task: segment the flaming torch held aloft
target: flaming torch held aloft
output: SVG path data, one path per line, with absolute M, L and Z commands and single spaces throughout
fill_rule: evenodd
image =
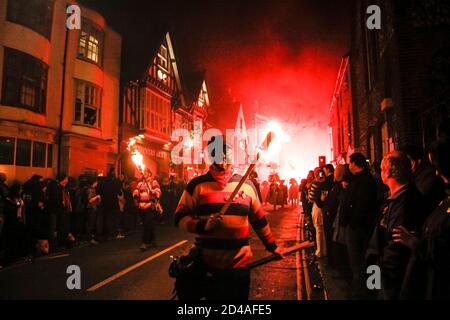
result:
M 133 151 L 131 158 L 137 169 L 142 173 L 144 172 L 145 168 L 145 166 L 143 162 L 143 156 L 139 151 L 135 150 L 136 151 Z
M 137 169 L 141 174 L 143 174 L 145 169 L 145 166 L 143 162 L 143 155 L 135 148 L 132 147 L 136 145 L 136 139 L 134 138 L 130 138 L 128 143 L 127 145 L 127 149 L 131 154 L 131 158 Z
M 127 146 L 127 150 L 129 150 L 131 154 L 131 159 L 139 173 L 141 174 L 146 185 L 149 190 L 152 190 L 151 186 L 149 186 L 147 182 L 147 178 L 145 175 L 145 165 L 143 161 L 143 156 L 141 152 L 135 147 L 136 143 L 136 139 L 134 138 L 130 138 L 128 143 Z M 149 172 L 149 176 L 153 175 L 151 174 L 153 173 Z

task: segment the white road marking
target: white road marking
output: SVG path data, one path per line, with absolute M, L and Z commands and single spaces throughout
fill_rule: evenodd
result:
M 149 257 L 123 270 L 111 276 L 97 284 L 87 289 L 87 291 L 91 292 L 95 291 L 104 286 L 132 271 L 151 261 L 168 252 L 188 242 L 188 240 L 183 240 L 169 247 L 164 250 L 161 251 L 156 254 Z

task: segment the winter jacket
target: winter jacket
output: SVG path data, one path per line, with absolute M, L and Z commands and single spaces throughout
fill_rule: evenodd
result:
M 421 195 L 414 185 L 410 184 L 405 186 L 399 190 L 393 195 L 387 198 L 377 219 L 368 248 L 367 253 L 368 263 L 378 265 L 381 269 L 383 299 L 398 299 L 404 273 L 411 254 L 409 249 L 402 245 L 393 241 L 392 234 L 394 228 L 402 226 L 410 230 L 417 231 L 420 229 L 425 219 L 425 213 L 423 209 L 423 200 Z
M 364 170 L 352 176 L 349 183 L 346 202 L 342 212 L 343 224 L 349 226 L 354 229 L 360 228 L 369 232 L 373 226 L 376 217 L 377 189 L 375 180 L 368 170 Z
M 402 299 L 450 300 L 450 230 L 450 194 L 448 193 L 446 197 L 428 217 L 423 226 L 421 236 L 417 246 L 413 250 L 404 277 L 400 297 Z

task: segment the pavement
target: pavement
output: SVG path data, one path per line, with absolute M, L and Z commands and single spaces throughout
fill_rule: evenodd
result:
M 84 245 L 11 266 L 0 270 L 0 299 L 47 299 L 118 300 L 170 300 L 173 294 L 173 279 L 169 277 L 167 269 L 171 261 L 170 257 L 186 254 L 193 243 L 194 235 L 185 233 L 169 224 L 156 226 L 157 246 L 144 252 L 139 251 L 140 239 L 140 232 L 129 235 L 124 239 L 111 240 L 95 245 Z M 287 256 L 282 260 L 270 262 L 252 270 L 250 300 L 311 300 L 344 299 L 347 294 L 345 284 L 331 277 L 332 271 L 312 259 L 314 248 Z M 288 247 L 307 239 L 301 207 L 280 209 L 275 211 L 268 207 L 266 211 L 269 223 L 279 246 Z M 68 271 L 69 266 L 78 266 L 81 273 L 81 288 L 70 290 L 67 285 L 68 279 L 71 275 Z M 250 240 L 255 260 L 269 255 L 253 231 Z

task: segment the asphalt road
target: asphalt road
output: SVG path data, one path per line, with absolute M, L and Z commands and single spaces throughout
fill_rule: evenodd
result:
M 141 235 L 137 233 L 129 236 L 124 239 L 108 241 L 94 246 L 87 246 L 75 248 L 36 260 L 32 263 L 20 264 L 0 270 L 0 299 L 95 299 L 166 300 L 172 298 L 173 280 L 167 273 L 171 255 L 180 255 L 186 253 L 192 244 L 193 236 L 168 225 L 159 225 L 156 230 L 159 246 L 142 253 L 139 249 Z M 254 269 L 252 273 L 251 300 L 288 300 L 305 299 L 303 281 L 299 281 L 299 269 L 298 256 L 292 255 L 280 261 L 276 261 Z M 288 208 L 274 212 L 267 211 L 268 220 L 279 245 L 287 247 L 295 244 L 299 233 L 299 209 Z M 67 268 L 72 265 L 80 266 L 81 274 L 81 289 L 68 290 L 66 283 L 68 277 Z M 251 233 L 251 243 L 255 260 L 268 255 L 255 233 Z

